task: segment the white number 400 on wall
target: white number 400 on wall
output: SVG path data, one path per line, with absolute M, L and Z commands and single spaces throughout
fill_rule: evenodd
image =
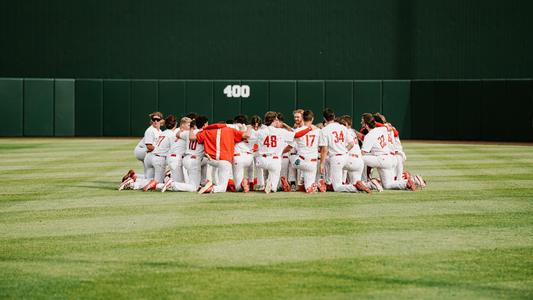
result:
M 247 85 L 228 85 L 224 88 L 223 93 L 229 98 L 237 98 L 241 97 L 244 98 L 248 98 L 250 95 L 250 87 Z

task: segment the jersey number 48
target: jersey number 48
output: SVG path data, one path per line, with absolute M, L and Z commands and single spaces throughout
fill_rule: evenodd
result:
M 277 146 L 277 137 L 275 136 L 266 136 L 266 137 L 263 143 L 266 147 L 276 148 Z

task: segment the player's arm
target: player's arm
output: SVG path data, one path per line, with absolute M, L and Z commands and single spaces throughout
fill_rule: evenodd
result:
M 151 152 L 156 148 L 151 144 L 145 144 L 147 149 L 147 152 Z
M 326 146 L 321 146 L 320 151 L 320 172 L 321 174 L 325 174 L 325 163 L 328 153 L 328 147 Z
M 299 131 L 294 134 L 294 138 L 298 138 L 302 137 L 309 132 L 312 131 L 313 128 L 310 126 L 306 127 L 308 128 Z
M 293 147 L 291 145 L 287 145 L 284 149 L 282 153 L 286 153 L 290 152 Z
M 283 127 L 284 128 L 292 132 L 293 130 L 294 129 L 287 124 L 283 122 L 281 122 L 281 124 Z
M 190 141 L 195 141 L 197 140 L 196 135 L 194 132 L 194 130 L 192 127 L 189 131 L 189 137 L 188 137 Z

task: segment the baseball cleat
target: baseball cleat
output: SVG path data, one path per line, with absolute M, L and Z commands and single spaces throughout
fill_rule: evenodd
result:
M 326 183 L 324 179 L 320 179 L 319 181 L 318 188 L 320 192 L 326 192 L 327 188 L 327 187 Z
M 145 186 L 143 190 L 145 192 L 149 190 L 153 190 L 152 191 L 156 189 L 157 185 L 157 181 L 156 181 L 153 179 L 149 181 Z
M 370 189 L 361 181 L 359 179 L 354 185 L 358 191 L 363 191 L 367 193 L 371 193 Z
M 404 171 L 402 174 L 402 178 L 406 180 L 408 180 L 411 176 L 409 172 L 408 171 Z
M 162 189 L 161 188 L 161 192 L 163 192 L 163 193 L 169 188 L 173 185 L 174 181 L 171 179 L 168 180 L 167 179 Z
M 281 185 L 282 187 L 284 192 L 290 192 L 291 190 L 290 184 L 288 182 L 286 178 L 287 177 L 282 176 L 280 177 Z
M 416 186 L 422 188 L 426 187 L 426 181 L 419 175 L 415 175 L 412 179 Z
M 379 192 L 383 192 L 383 188 L 380 182 L 376 179 L 370 179 L 368 182 L 369 185 L 371 189 L 375 190 Z
M 265 182 L 265 188 L 264 190 L 266 194 L 269 194 L 272 190 L 272 185 L 270 181 L 270 179 L 267 179 Z
M 136 176 L 134 170 L 131 169 L 123 176 L 122 181 L 122 182 L 126 181 L 129 178 L 131 178 L 135 180 Z
M 313 183 L 308 189 L 307 187 L 306 193 L 315 193 L 317 191 L 318 185 L 317 183 Z
M 411 191 L 416 191 L 416 185 L 412 179 L 410 177 L 407 181 L 406 189 L 413 190 Z
M 208 180 L 204 186 L 198 191 L 198 194 L 210 193 L 213 189 L 213 184 L 212 182 Z
M 126 178 L 119 186 L 118 191 L 120 191 L 124 189 L 131 189 L 133 188 L 133 184 L 134 182 L 133 178 Z
M 249 183 L 248 179 L 243 179 L 242 184 L 241 182 L 242 189 L 244 193 L 248 193 L 250 191 L 249 187 Z

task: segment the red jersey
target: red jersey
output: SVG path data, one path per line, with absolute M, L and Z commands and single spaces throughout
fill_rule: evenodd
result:
M 237 130 L 226 126 L 225 124 L 213 124 L 204 128 L 203 131 L 199 132 L 196 136 L 198 143 L 204 144 L 204 150 L 207 155 L 216 160 L 225 160 L 231 162 L 233 159 L 235 143 L 242 141 L 243 132 Z

